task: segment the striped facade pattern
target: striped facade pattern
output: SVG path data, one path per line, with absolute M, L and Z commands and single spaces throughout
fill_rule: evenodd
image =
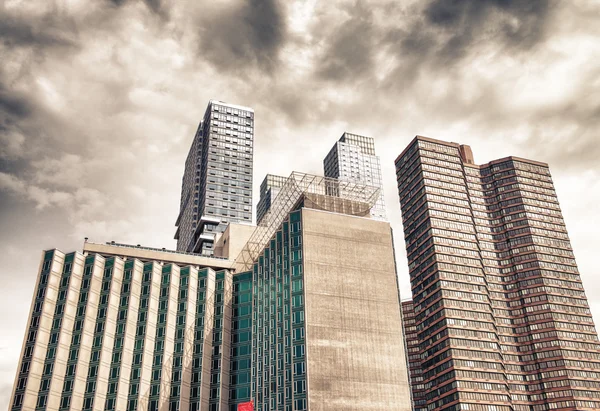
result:
M 230 349 L 233 302 L 233 280 L 230 272 L 151 261 L 75 253 L 65 254 L 57 250 L 50 250 L 43 253 L 39 274 L 9 410 L 94 410 L 99 411 L 132 410 L 191 410 L 227 410 L 229 395 L 219 395 L 229 392 Z
M 600 409 L 600 346 L 547 164 L 511 157 L 480 166 L 472 164 L 468 147 L 417 137 L 395 161 L 412 290 L 415 320 L 420 352 L 427 408 L 438 410 L 524 411 Z

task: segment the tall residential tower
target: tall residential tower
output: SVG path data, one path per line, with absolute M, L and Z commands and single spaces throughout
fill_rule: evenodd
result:
M 419 389 L 412 390 L 420 401 L 417 409 L 493 411 L 600 410 L 600 346 L 547 164 L 515 157 L 502 158 L 483 165 L 475 165 L 471 149 L 467 146 L 417 136 L 395 161 L 412 290 L 414 314 L 421 363 L 410 367 L 421 373 L 424 392 Z M 408 303 L 404 307 L 406 316 L 412 317 Z
M 362 136 L 345 132 L 332 148 L 323 161 L 324 165 L 324 176 L 334 178 L 341 180 L 358 182 L 373 186 L 380 188 L 380 194 L 377 202 L 371 211 L 371 215 L 375 218 L 381 220 L 386 220 L 386 212 L 383 193 L 381 167 L 379 157 L 375 155 L 374 138 Z
M 175 236 L 178 251 L 213 255 L 216 234 L 222 233 L 228 222 L 252 224 L 252 186 L 253 164 L 254 111 L 249 108 L 212 100 L 208 104 L 203 118 L 196 132 L 185 164 L 180 203 L 180 212 L 176 222 L 177 230 Z

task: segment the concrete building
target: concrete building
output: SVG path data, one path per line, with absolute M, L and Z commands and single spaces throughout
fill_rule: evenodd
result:
M 210 256 L 113 243 L 103 244 L 85 242 L 83 252 L 63 253 L 58 250 L 44 251 L 9 411 L 36 410 L 236 411 L 238 404 L 253 400 L 256 410 L 313 411 L 355 410 L 380 411 L 393 409 L 411 411 L 411 404 L 390 225 L 369 217 L 380 190 L 374 187 L 293 172 L 256 230 L 231 223 L 216 243 L 215 255 Z
M 395 161 L 412 290 L 414 315 L 405 304 L 405 320 L 410 321 L 414 318 L 418 340 L 425 402 L 428 409 L 489 411 L 600 410 L 600 346 L 547 164 L 515 157 L 502 158 L 483 165 L 475 165 L 470 147 L 417 136 Z M 417 388 L 412 386 L 415 399 L 421 398 Z
M 256 331 L 252 334 L 253 344 L 252 381 L 250 393 L 257 410 L 387 410 L 391 408 L 410 411 L 411 405 L 390 224 L 370 218 L 370 211 L 379 196 L 379 188 L 293 172 L 263 220 L 236 261 L 237 271 L 251 270 L 255 292 L 253 309 Z
M 229 222 L 252 224 L 252 193 L 254 118 L 254 111 L 250 108 L 211 100 L 206 109 L 203 119 L 198 127 L 185 163 L 180 203 L 180 212 L 176 221 L 177 230 L 175 236 L 178 251 L 191 252 L 206 255 L 212 255 L 215 241 Z
M 30 315 L 30 321 L 23 347 L 10 410 L 186 410 L 214 409 L 221 401 L 216 388 L 227 389 L 228 379 L 221 379 L 220 361 L 227 360 L 229 354 L 218 348 L 229 340 L 222 338 L 231 322 L 221 320 L 224 315 L 230 315 L 230 291 L 232 287 L 231 260 L 116 244 L 97 244 L 86 242 L 82 253 L 76 252 L 65 254 L 57 250 L 50 250 L 43 253 Z
M 341 180 L 357 182 L 378 187 L 380 188 L 380 197 L 371 211 L 373 218 L 385 221 L 387 219 L 385 206 L 380 159 L 375 153 L 374 138 L 357 135 L 345 132 L 341 137 L 334 145 L 323 161 L 324 167 L 324 176 Z

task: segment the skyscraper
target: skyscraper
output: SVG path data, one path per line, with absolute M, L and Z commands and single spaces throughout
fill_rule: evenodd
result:
M 278 193 L 289 177 L 278 176 L 278 175 L 267 174 L 260 186 L 260 198 L 257 207 L 256 225 L 260 225 L 263 218 L 270 208 Z
M 480 166 L 475 165 L 470 147 L 417 136 L 396 160 L 396 166 L 420 355 L 427 409 L 446 410 L 504 411 L 581 410 L 600 409 L 600 346 L 547 164 L 515 157 L 502 158 Z
M 222 233 L 228 222 L 252 223 L 252 185 L 254 122 L 254 111 L 249 108 L 212 100 L 207 107 L 203 118 L 197 130 L 185 163 L 180 203 L 180 211 L 176 223 L 177 250 L 182 251 L 212 255 L 217 233 Z
M 257 411 L 351 410 L 356 411 L 410 410 L 410 397 L 390 224 L 370 218 L 370 211 L 378 196 L 377 187 L 292 172 L 256 231 L 237 229 L 231 223 L 219 239 L 215 257 L 129 245 L 85 243 L 83 252 L 63 253 L 56 249 L 44 251 L 9 411 L 35 410 L 108 411 L 237 411 L 237 405 L 253 400 Z M 238 234 L 248 240 L 242 248 Z
M 415 322 L 415 315 L 412 301 L 408 300 L 401 303 L 404 329 L 404 333 L 406 341 L 407 356 L 409 371 L 413 404 L 413 411 L 427 411 L 427 403 L 425 395 L 422 372 L 421 358 L 419 345 L 420 343 Z
M 341 180 L 358 182 L 378 187 L 380 188 L 380 197 L 371 212 L 373 217 L 380 220 L 386 220 L 386 213 L 383 190 L 381 168 L 379 157 L 375 155 L 374 138 L 362 136 L 345 132 L 341 137 L 334 145 L 323 161 L 324 165 L 324 176 L 334 178 Z

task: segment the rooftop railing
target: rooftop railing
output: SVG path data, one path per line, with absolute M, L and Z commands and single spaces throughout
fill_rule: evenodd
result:
M 355 182 L 338 180 L 338 179 L 295 172 L 293 172 L 283 185 L 272 203 L 271 207 L 264 216 L 246 244 L 236 259 L 236 272 L 248 271 L 270 239 L 296 205 L 303 195 L 315 194 L 324 197 L 334 197 L 364 204 L 361 210 L 357 210 L 357 215 L 363 215 L 373 207 L 379 196 L 380 188 Z M 328 210 L 336 212 L 339 210 Z

